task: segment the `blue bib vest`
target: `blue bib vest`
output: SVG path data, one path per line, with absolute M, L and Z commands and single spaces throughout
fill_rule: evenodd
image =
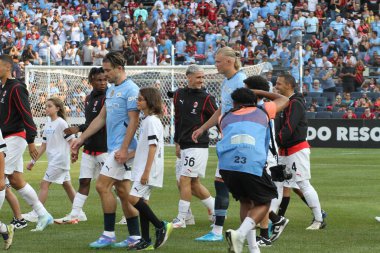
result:
M 249 110 L 253 107 L 248 107 L 229 113 L 223 117 L 220 123 L 223 137 L 216 145 L 216 149 L 219 161 L 219 169 L 222 170 L 237 171 L 252 174 L 261 177 L 267 158 L 270 136 L 267 114 L 262 110 L 257 108 L 253 111 Z M 235 114 L 246 111 L 248 111 L 242 114 Z

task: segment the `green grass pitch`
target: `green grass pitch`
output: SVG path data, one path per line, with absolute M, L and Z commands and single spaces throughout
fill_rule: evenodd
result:
M 380 224 L 374 220 L 374 216 L 380 216 L 380 184 L 379 179 L 380 165 L 379 150 L 371 149 L 322 149 L 314 148 L 311 155 L 312 169 L 312 183 L 318 192 L 323 209 L 328 212 L 327 227 L 324 231 L 305 231 L 312 218 L 311 212 L 297 196 L 293 194 L 287 213 L 290 223 L 279 240 L 275 242 L 271 248 L 263 248 L 262 252 L 280 253 L 309 252 L 324 253 L 328 252 L 341 253 L 370 253 L 380 252 Z M 87 245 L 98 238 L 103 229 L 103 223 L 102 212 L 99 198 L 92 183 L 90 195 L 84 209 L 89 220 L 75 225 L 52 225 L 42 232 L 33 233 L 29 230 L 35 227 L 35 223 L 29 223 L 28 227 L 20 231 L 16 231 L 14 242 L 10 252 L 30 253 L 89 252 L 126 252 L 122 249 L 113 249 L 91 250 Z M 213 243 L 205 243 L 195 242 L 194 238 L 202 235 L 210 230 L 210 224 L 207 218 L 207 212 L 198 199 L 193 199 L 191 206 L 196 219 L 196 225 L 183 229 L 174 230 L 171 237 L 165 246 L 156 251 L 168 253 L 205 252 L 210 253 L 227 252 L 227 242 Z M 151 199 L 151 207 L 161 219 L 168 220 L 173 219 L 177 215 L 179 195 L 176 187 L 175 176 L 175 162 L 174 149 L 166 146 L 165 155 L 165 175 L 164 188 L 154 190 Z M 60 185 L 51 185 L 46 206 L 55 218 L 61 218 L 71 210 L 71 204 Z M 38 192 L 40 183 L 46 168 L 46 158 L 42 157 L 32 171 L 25 171 L 25 177 Z M 206 178 L 202 181 L 214 195 L 213 177 L 215 172 L 216 160 L 215 149 L 211 149 Z M 240 223 L 238 219 L 238 203 L 231 198 L 225 228 L 237 228 Z M 4 203 L 1 213 L 0 220 L 7 223 L 11 220 L 12 214 L 8 204 Z M 76 190 L 78 186 L 79 163 L 72 165 L 71 175 Z M 127 234 L 126 226 L 117 226 L 116 233 L 118 241 L 123 240 Z M 31 210 L 23 200 L 20 200 L 23 213 Z M 118 206 L 117 215 L 117 222 L 121 216 L 120 206 Z M 25 161 L 29 161 L 29 157 L 25 154 Z M 244 252 L 248 252 L 247 247 Z

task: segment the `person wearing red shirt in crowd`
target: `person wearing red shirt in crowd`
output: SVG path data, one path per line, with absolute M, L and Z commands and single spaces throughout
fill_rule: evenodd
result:
M 326 20 L 326 14 L 324 10 L 322 9 L 321 5 L 317 5 L 315 13 L 315 16 L 318 18 L 319 22 L 319 27 L 322 27 L 324 20 Z
M 163 22 L 161 25 L 161 28 L 158 32 L 159 39 L 165 39 L 166 34 L 168 33 L 166 26 L 165 22 L 164 24 Z
M 314 53 L 316 53 L 322 48 L 322 44 L 320 40 L 317 39 L 316 35 L 312 35 L 312 37 L 309 43 L 307 44 L 310 45 Z
M 370 119 L 374 119 L 376 118 L 375 114 L 370 111 L 370 108 L 366 107 L 368 108 L 365 108 L 364 112 L 361 116 L 361 119 L 366 119 L 366 120 Z
M 200 15 L 200 16 L 205 17 L 209 16 L 208 15 L 208 11 L 210 6 L 207 2 L 204 1 L 206 0 L 200 0 L 202 1 L 198 3 L 197 10 Z
M 330 61 L 333 65 L 334 66 L 336 67 L 339 59 L 339 56 L 337 52 L 335 51 L 334 50 L 333 55 L 330 59 L 329 57 L 329 63 Z
M 193 16 L 190 14 L 188 18 L 188 19 L 185 24 L 187 32 L 188 31 L 193 30 L 193 29 L 195 26 L 195 22 L 193 20 Z
M 167 23 L 167 31 L 171 38 L 175 38 L 176 34 L 176 32 L 178 25 L 177 21 L 175 19 L 175 15 L 173 14 L 171 14 L 168 22 Z
M 213 22 L 216 21 L 217 17 L 217 13 L 218 9 L 213 3 L 210 3 L 209 5 L 207 17 L 209 21 Z
M 195 44 L 193 44 L 193 43 L 190 39 L 187 43 L 187 45 L 185 51 L 188 55 L 188 59 L 191 60 L 189 59 L 193 59 L 194 55 L 195 54 L 197 49 Z
M 131 0 L 129 4 L 128 5 L 128 9 L 130 17 L 134 17 L 133 16 L 135 10 L 139 5 L 139 3 L 138 3 L 133 0 Z
M 345 119 L 357 119 L 357 116 L 356 115 L 353 111 L 353 109 L 348 109 L 346 113 L 344 114 L 342 118 Z

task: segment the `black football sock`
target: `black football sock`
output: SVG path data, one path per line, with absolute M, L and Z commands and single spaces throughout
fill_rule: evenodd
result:
M 149 221 L 145 216 L 140 214 L 140 220 L 141 234 L 142 238 L 147 242 L 150 240 L 149 229 Z
M 115 222 L 116 214 L 114 213 L 104 213 L 104 231 L 113 232 L 115 231 Z
M 139 214 L 144 216 L 158 229 L 163 227 L 163 222 L 158 219 L 149 206 L 149 205 L 146 204 L 143 199 L 140 198 L 139 201 L 133 206 L 141 213 Z
M 138 216 L 134 216 L 136 217 L 127 218 L 127 223 L 128 231 L 130 236 L 140 236 L 139 225 L 139 223 Z
M 278 215 L 272 211 L 269 213 L 269 219 L 273 222 L 271 223 L 276 223 L 280 221 L 281 220 L 281 216 Z
M 268 228 L 260 228 L 260 236 L 266 238 L 264 239 L 269 239 L 269 237 Z
M 290 201 L 290 197 L 283 197 L 278 211 L 278 215 L 281 216 L 285 216 L 286 211 Z

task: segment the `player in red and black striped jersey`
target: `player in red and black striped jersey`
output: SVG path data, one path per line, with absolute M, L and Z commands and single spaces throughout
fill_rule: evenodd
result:
M 63 218 L 54 220 L 59 224 L 75 224 L 81 221 L 85 221 L 88 219 L 82 209 L 89 194 L 91 180 L 98 177 L 101 168 L 107 156 L 107 142 L 106 127 L 104 127 L 85 141 L 84 145 L 80 171 L 79 182 L 80 184 L 79 189 L 75 196 L 70 214 Z M 90 84 L 93 86 L 93 91 L 86 97 L 85 104 L 85 124 L 65 129 L 65 134 L 75 134 L 79 132 L 84 132 L 90 124 L 99 114 L 104 104 L 107 85 L 107 80 L 103 68 L 98 68 L 94 67 L 90 71 L 88 79 Z M 77 154 L 72 154 L 72 161 L 76 161 L 78 157 Z
M 12 187 L 18 191 L 25 200 L 34 210 L 38 215 L 38 222 L 35 231 L 42 231 L 48 225 L 53 223 L 53 219 L 39 200 L 35 190 L 23 179 L 23 154 L 26 147 L 28 145 L 30 155 L 33 162 L 39 152 L 35 149 L 34 139 L 37 134 L 37 130 L 31 113 L 27 89 L 25 84 L 16 79 L 12 78 L 12 73 L 13 61 L 11 57 L 7 55 L 0 55 L 0 78 L 1 82 L 0 95 L 0 128 L 3 134 L 8 150 L 5 160 L 5 173 Z
M 207 166 L 209 139 L 208 132 L 205 132 L 199 139 L 196 144 L 192 139 L 192 133 L 206 122 L 214 113 L 217 109 L 214 97 L 206 92 L 202 86 L 204 82 L 204 70 L 200 67 L 196 65 L 190 65 L 187 70 L 186 74 L 188 81 L 188 86 L 184 88 L 180 88 L 174 92 L 174 97 L 173 101 L 175 110 L 175 133 L 174 140 L 176 144 L 176 155 L 181 161 L 178 167 L 176 168 L 177 180 L 179 180 L 180 198 L 178 209 L 178 214 L 173 223 L 173 228 L 182 228 L 186 227 L 187 221 L 191 219 L 190 202 L 192 194 L 201 200 L 203 204 L 208 210 L 211 219 L 214 212 L 214 199 L 208 190 L 201 184 L 200 179 L 205 176 L 205 171 Z

